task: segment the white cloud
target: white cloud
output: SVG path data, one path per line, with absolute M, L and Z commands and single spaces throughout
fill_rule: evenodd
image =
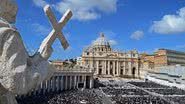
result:
M 110 45 L 117 45 L 117 41 L 115 40 L 109 40 Z
M 131 34 L 130 38 L 135 40 L 139 40 L 144 36 L 144 32 L 140 30 L 139 30 L 135 31 L 135 32 Z
M 117 8 L 117 1 L 119 0 L 62 0 L 62 1 L 55 4 L 50 4 L 51 5 L 59 12 L 62 14 L 68 9 L 71 9 L 73 12 L 73 17 L 71 18 L 76 19 L 82 21 L 93 20 L 101 17 L 101 13 L 112 13 L 116 12 Z M 34 4 L 38 7 L 43 7 L 47 4 L 48 4 L 46 1 L 42 0 L 33 0 Z
M 33 0 L 34 4 L 39 7 L 43 7 L 48 4 L 46 1 L 42 0 Z
M 33 23 L 35 24 L 32 24 L 32 27 L 34 31 L 36 34 L 37 35 L 48 35 L 51 30 L 50 29 L 50 28 L 44 26 L 37 23 Z
M 167 15 L 163 16 L 163 18 L 159 21 L 154 21 L 152 27 L 151 25 L 151 30 L 157 33 L 164 34 L 172 34 L 185 32 L 185 7 L 181 8 L 179 11 L 178 10 L 176 15 Z
M 82 21 L 93 20 L 101 17 L 101 14 L 99 14 L 103 12 L 106 13 L 111 13 L 116 12 L 117 6 L 117 0 L 64 0 L 60 2 L 55 5 L 53 5 L 57 11 L 63 14 L 67 9 L 71 9 L 73 12 L 73 19 L 82 20 Z

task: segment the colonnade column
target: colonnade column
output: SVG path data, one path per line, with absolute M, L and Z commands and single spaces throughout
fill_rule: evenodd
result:
M 74 76 L 74 89 L 76 89 L 76 85 L 77 87 L 76 83 L 77 85 L 77 78 L 76 77 L 78 76 Z
M 77 88 L 78 90 L 79 80 L 79 76 L 77 76 Z
M 60 83 L 60 89 L 62 92 L 63 89 L 63 85 L 64 87 L 63 82 L 63 76 L 61 76 Z
M 41 92 L 42 86 L 42 81 L 39 85 L 37 92 L 38 90 L 38 94 L 42 93 Z
M 53 84 L 53 77 L 51 77 L 50 82 L 50 90 L 48 91 L 52 91 L 52 90 L 53 86 L 52 88 Z
M 47 92 L 50 92 L 51 86 L 51 77 L 48 81 L 47 79 Z
M 69 81 L 70 79 L 69 84 L 69 89 L 73 88 L 72 87 L 72 76 L 69 76 Z
M 93 76 L 90 76 L 90 88 L 93 88 L 94 84 Z
M 56 84 L 55 83 L 56 79 L 55 81 L 55 76 L 53 76 L 52 81 L 52 89 L 53 93 L 55 90 L 55 86 Z
M 59 78 L 61 77 L 57 76 L 56 79 L 56 89 L 58 93 L 59 89 L 59 85 L 60 81 L 59 83 L 60 79 Z
M 65 81 L 65 90 L 69 89 L 68 88 L 68 76 L 66 76 Z
M 46 81 L 44 81 L 43 84 L 42 91 L 43 89 L 43 94 L 45 94 L 46 90 Z

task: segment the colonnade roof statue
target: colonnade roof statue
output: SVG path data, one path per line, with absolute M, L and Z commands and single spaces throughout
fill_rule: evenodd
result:
M 15 99 L 15 94 L 19 94 L 19 95 L 28 93 L 30 90 L 36 87 L 43 81 L 51 77 L 53 72 L 52 70 L 56 70 L 55 69 L 47 60 L 50 56 L 52 52 L 52 45 L 56 38 L 60 38 L 59 39 L 65 50 L 68 46 L 68 44 L 64 37 L 60 31 L 61 29 L 66 23 L 70 18 L 72 15 L 71 11 L 69 9 L 63 17 L 58 23 L 54 17 L 54 16 L 51 10 L 48 5 L 46 6 L 44 10 L 50 21 L 53 27 L 53 29 L 49 35 L 45 38 L 40 47 L 38 52 L 36 52 L 33 56 L 29 56 L 29 55 L 24 46 L 21 36 L 16 28 L 11 24 L 15 23 L 16 18 L 17 8 L 16 1 L 14 0 L 0 0 L 0 104 L 17 104 L 16 100 Z

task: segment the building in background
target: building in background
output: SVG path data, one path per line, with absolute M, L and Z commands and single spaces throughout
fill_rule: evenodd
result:
M 158 51 L 151 55 L 146 54 L 142 54 L 140 55 L 141 61 L 141 68 L 147 69 L 151 69 L 164 66 L 178 65 L 176 64 L 184 66 L 185 64 L 185 52 L 176 51 L 176 50 L 163 49 L 159 49 Z
M 100 35 L 88 48 L 83 51 L 81 57 L 78 57 L 77 60 L 77 64 L 83 66 L 87 66 L 92 67 L 96 70 L 95 71 L 94 75 L 98 77 L 133 77 L 135 78 L 141 76 L 139 75 L 140 70 L 139 61 L 139 55 L 137 51 L 135 50 L 127 52 L 122 52 L 116 51 L 112 49 L 109 42 L 105 37 L 103 33 L 100 33 Z
M 94 67 L 95 71 L 94 75 L 98 77 L 133 77 L 137 78 L 140 77 L 142 78 L 146 72 L 150 71 L 158 71 L 157 69 L 164 66 L 175 65 L 179 64 L 180 65 L 185 65 L 185 52 L 176 51 L 174 50 L 164 49 L 160 49 L 156 52 L 153 53 L 155 54 L 148 54 L 144 53 L 140 54 L 135 50 L 130 51 L 126 52 L 122 52 L 113 50 L 110 45 L 108 40 L 105 37 L 103 33 L 100 33 L 100 36 L 87 48 L 83 51 L 81 57 L 77 57 L 77 64 L 83 66 Z

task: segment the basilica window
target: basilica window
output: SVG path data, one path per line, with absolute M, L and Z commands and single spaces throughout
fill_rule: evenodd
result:
M 113 75 L 113 71 L 111 67 L 110 72 L 110 74 Z
M 135 57 L 135 54 L 133 54 L 133 57 Z
M 108 70 L 106 70 L 106 74 L 108 75 Z
M 85 53 L 88 55 L 89 55 L 89 52 Z
M 123 75 L 123 70 L 122 68 L 120 74 Z
M 98 73 L 99 73 L 100 76 L 102 73 L 102 69 L 100 68 Z

